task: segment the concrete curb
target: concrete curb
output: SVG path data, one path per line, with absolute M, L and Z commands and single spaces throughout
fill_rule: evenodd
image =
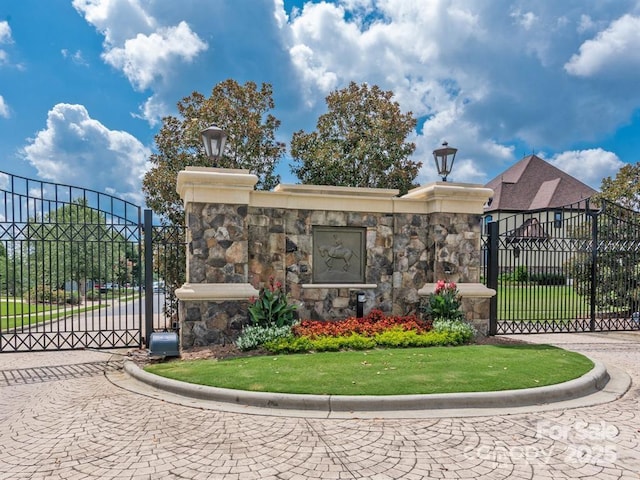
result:
M 169 379 L 145 372 L 130 360 L 125 360 L 124 371 L 133 378 L 154 388 L 182 396 L 202 400 L 259 408 L 325 412 L 355 412 L 359 411 L 374 412 L 419 410 L 505 408 L 542 405 L 572 400 L 594 394 L 604 389 L 610 379 L 609 373 L 602 362 L 594 361 L 594 368 L 583 376 L 560 384 L 528 389 L 482 392 L 442 394 L 383 396 L 359 396 L 313 395 L 256 392 L 228 389 L 192 384 Z

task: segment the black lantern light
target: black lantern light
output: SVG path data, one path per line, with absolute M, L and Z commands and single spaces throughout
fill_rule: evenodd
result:
M 207 156 L 213 160 L 217 160 L 223 154 L 227 136 L 224 130 L 213 124 L 201 131 L 202 139 Z
M 433 153 L 438 173 L 442 178 L 442 181 L 447 182 L 447 177 L 451 172 L 455 158 L 457 148 L 449 147 L 446 141 L 442 144 L 442 148 L 437 149 L 433 151 Z

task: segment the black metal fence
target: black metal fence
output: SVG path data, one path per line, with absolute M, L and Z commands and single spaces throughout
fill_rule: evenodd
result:
M 599 201 L 587 200 L 560 208 L 509 215 L 486 224 L 486 234 L 483 238 L 484 270 L 487 286 L 496 290 L 497 295 L 492 299 L 490 317 L 490 334 L 601 331 L 638 329 L 640 324 L 640 217 L 638 213 L 603 200 Z
M 151 329 L 167 330 L 175 327 L 177 310 L 174 291 L 184 278 L 184 237 L 184 228 L 153 226 L 151 212 L 144 211 L 144 224 L 140 207 L 122 199 L 96 191 L 72 186 L 40 181 L 0 172 L 0 352 L 89 348 L 109 348 L 141 346 Z
M 145 209 L 145 242 L 144 247 L 145 252 L 150 252 L 145 255 L 145 278 L 150 279 L 146 284 L 146 291 L 152 293 L 145 296 L 145 344 L 149 345 L 149 334 L 153 331 L 175 331 L 179 330 L 178 303 L 175 291 L 184 284 L 186 276 L 186 227 L 170 225 L 153 225 L 152 212 Z M 152 235 L 146 235 L 149 231 Z

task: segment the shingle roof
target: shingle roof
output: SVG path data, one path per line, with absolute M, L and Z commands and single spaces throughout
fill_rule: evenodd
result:
M 583 183 L 535 155 L 528 155 L 485 185 L 485 186 L 494 190 L 494 195 L 489 205 L 485 206 L 485 212 L 496 211 L 522 211 L 560 207 L 581 201 L 597 193 L 594 189 Z

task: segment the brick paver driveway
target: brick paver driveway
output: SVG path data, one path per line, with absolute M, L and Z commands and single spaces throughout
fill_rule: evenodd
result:
M 498 410 L 487 416 L 410 419 L 325 419 L 231 413 L 178 405 L 124 390 L 111 381 L 121 368 L 121 356 L 97 352 L 0 354 L 0 478 L 85 479 L 167 479 L 363 479 L 484 478 L 563 479 L 567 478 L 640 479 L 640 437 L 639 398 L 640 334 L 562 334 L 525 337 L 532 341 L 550 343 L 581 352 L 630 373 L 634 384 L 622 399 L 600 406 L 504 415 Z

